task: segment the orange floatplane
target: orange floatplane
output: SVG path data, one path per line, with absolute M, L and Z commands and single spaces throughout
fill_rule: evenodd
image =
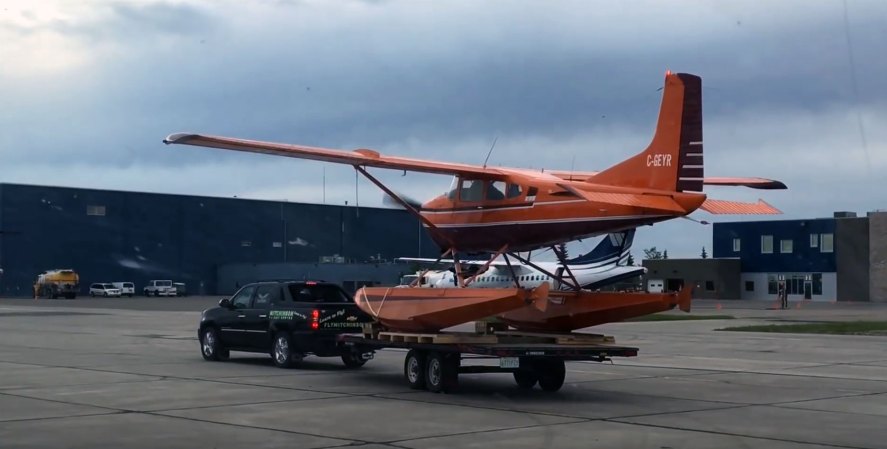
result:
M 568 241 L 611 233 L 686 216 L 699 209 L 715 214 L 775 214 L 780 212 L 763 201 L 747 203 L 709 199 L 702 191 L 704 185 L 742 186 L 760 189 L 786 189 L 782 182 L 762 178 L 704 177 L 703 163 L 701 77 L 689 74 L 666 72 L 658 123 L 652 141 L 645 150 L 601 172 L 545 171 L 451 163 L 383 155 L 372 149 L 359 149 L 350 151 L 186 133 L 173 134 L 164 139 L 165 144 L 182 144 L 275 155 L 350 165 L 421 221 L 444 252 L 441 257 L 453 256 L 458 287 L 466 287 L 489 267 L 485 266 L 470 276 L 462 274 L 460 252 L 486 252 L 521 261 L 578 291 L 576 300 L 566 299 L 557 312 L 520 312 L 527 294 L 512 270 L 515 289 L 494 293 L 479 289 L 441 294 L 422 288 L 397 289 L 392 302 L 388 287 L 364 288 L 357 300 L 360 307 L 394 329 L 431 330 L 449 322 L 466 322 L 505 312 L 504 308 L 514 305 L 509 314 L 516 325 L 548 328 L 611 321 L 611 317 L 627 318 L 656 308 L 665 299 L 629 295 L 586 297 L 568 267 L 561 273 L 550 273 L 520 256 L 518 252 L 550 247 L 563 266 L 566 260 L 555 245 Z M 453 175 L 452 188 L 445 194 L 420 204 L 394 192 L 367 171 L 368 167 Z M 562 317 L 584 315 L 583 320 Z
M 575 292 L 551 292 L 548 303 L 544 308 L 524 307 L 496 315 L 500 320 L 519 330 L 545 332 L 566 332 L 611 322 L 617 322 L 636 317 L 678 308 L 686 312 L 690 311 L 692 286 L 684 286 L 680 292 L 668 293 L 631 293 L 589 292 L 585 291 Z

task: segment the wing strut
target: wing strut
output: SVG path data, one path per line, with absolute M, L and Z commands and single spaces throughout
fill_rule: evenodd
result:
M 485 272 L 489 267 L 492 262 L 502 254 L 503 254 L 508 247 L 507 244 L 502 247 L 479 269 L 475 272 L 476 273 L 463 282 L 465 286 L 469 285 L 476 278 Z
M 572 281 L 572 283 L 578 292 L 580 288 L 579 284 L 566 261 L 564 253 L 558 250 L 557 246 L 551 246 L 551 248 L 560 262 L 563 267 L 570 277 Z
M 525 264 L 530 266 L 552 278 L 554 280 L 559 280 L 560 282 L 568 284 L 572 288 L 578 291 L 581 289 L 577 281 L 575 284 L 562 279 L 562 276 L 556 275 L 544 269 L 515 253 L 509 253 L 514 257 Z
M 442 240 L 447 241 L 450 245 L 451 249 L 454 246 L 452 241 L 445 234 L 441 233 L 435 225 L 412 206 L 405 201 L 398 195 L 383 184 L 370 174 L 361 166 L 355 164 L 354 168 L 401 205 L 428 227 L 429 231 L 433 233 Z

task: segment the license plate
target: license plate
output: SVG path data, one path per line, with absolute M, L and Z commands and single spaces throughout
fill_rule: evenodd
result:
M 515 357 L 504 357 L 499 359 L 500 368 L 519 368 L 520 366 L 519 362 L 519 358 Z

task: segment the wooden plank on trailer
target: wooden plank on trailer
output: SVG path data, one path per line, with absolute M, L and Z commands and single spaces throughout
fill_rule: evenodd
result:
M 497 332 L 496 335 L 503 336 L 523 338 L 535 338 L 548 339 L 555 343 L 562 344 L 576 344 L 599 343 L 615 343 L 615 337 L 598 334 L 570 333 L 554 333 L 534 332 L 512 331 L 505 331 L 503 332 Z
M 500 341 L 495 335 L 487 335 L 471 333 L 449 333 L 427 334 L 392 332 L 380 332 L 378 335 L 379 340 L 383 341 L 413 343 L 438 344 L 465 344 L 469 343 L 480 344 L 494 344 Z

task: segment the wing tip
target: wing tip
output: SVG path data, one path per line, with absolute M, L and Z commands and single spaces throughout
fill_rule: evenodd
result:
M 163 139 L 163 143 L 168 145 L 171 144 L 178 144 L 185 143 L 191 138 L 198 135 L 193 133 L 179 132 L 181 133 L 174 133 L 169 135 Z
M 765 184 L 762 184 L 761 189 L 772 190 L 786 190 L 787 186 L 784 182 L 777 180 L 772 180 L 768 179 Z

